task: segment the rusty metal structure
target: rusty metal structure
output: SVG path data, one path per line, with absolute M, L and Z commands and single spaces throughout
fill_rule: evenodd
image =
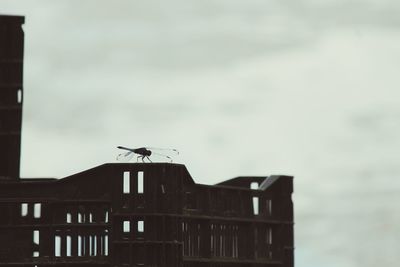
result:
M 21 26 L 24 22 L 24 17 L 0 16 L 0 267 L 9 266 L 49 267 L 54 266 L 89 266 L 210 267 L 256 267 L 260 266 L 279 267 L 294 267 L 292 183 L 293 178 L 289 176 L 239 177 L 214 185 L 196 184 L 184 165 L 165 163 L 109 163 L 60 179 L 21 179 L 19 174 L 22 98 L 23 34 Z

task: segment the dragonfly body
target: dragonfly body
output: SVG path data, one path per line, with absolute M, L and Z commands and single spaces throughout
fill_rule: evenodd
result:
M 122 160 L 129 161 L 133 155 L 133 154 L 137 154 L 138 155 L 137 160 L 138 161 L 140 157 L 143 163 L 145 158 L 152 162 L 149 157 L 153 154 L 161 156 L 166 158 L 171 162 L 172 162 L 172 158 L 167 155 L 158 153 L 159 152 L 155 152 L 152 150 L 162 150 L 171 152 L 176 155 L 180 154 L 179 153 L 176 149 L 169 149 L 153 148 L 145 147 L 135 148 L 131 148 L 120 146 L 116 147 L 119 149 L 126 150 L 127 152 L 118 155 L 117 160 Z
M 151 156 L 152 153 L 151 150 L 146 149 L 145 147 L 140 147 L 142 148 L 138 148 L 131 150 L 136 154 L 138 154 L 146 157 Z

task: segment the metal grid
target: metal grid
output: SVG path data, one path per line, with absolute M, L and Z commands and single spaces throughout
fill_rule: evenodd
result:
M 52 179 L 22 179 L 18 181 L 3 181 L 0 185 L 0 209 L 2 216 L 0 227 L 1 243 L 9 245 L 0 247 L 0 267 L 6 262 L 29 266 L 87 266 L 147 266 L 169 267 L 174 266 L 293 266 L 293 218 L 291 197 L 292 189 L 292 177 L 284 176 L 258 177 L 239 177 L 214 186 L 195 184 L 184 165 L 161 163 L 137 163 L 133 164 L 106 164 L 78 174 L 58 180 Z M 262 189 L 266 181 L 272 182 Z M 255 185 L 261 189 L 250 189 Z

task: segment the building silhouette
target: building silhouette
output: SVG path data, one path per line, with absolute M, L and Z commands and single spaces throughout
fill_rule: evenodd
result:
M 292 176 L 247 177 L 237 177 L 215 185 L 196 184 L 184 165 L 165 163 L 109 163 L 60 179 L 21 179 L 19 173 L 22 102 L 23 35 L 22 26 L 25 18 L 13 16 L 0 16 L 0 266 L 28 266 L 32 267 L 63 266 L 140 266 L 163 267 L 224 267 L 228 266 L 247 267 L 265 266 L 294 267 L 293 229 Z

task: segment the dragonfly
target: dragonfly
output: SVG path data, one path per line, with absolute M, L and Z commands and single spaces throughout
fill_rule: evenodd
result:
M 125 151 L 121 153 L 117 156 L 117 160 L 126 162 L 131 160 L 134 155 L 138 155 L 137 158 L 137 163 L 141 158 L 142 162 L 145 162 L 144 158 L 145 160 L 146 158 L 149 162 L 153 162 L 152 161 L 149 157 L 152 155 L 156 155 L 166 159 L 170 162 L 172 163 L 173 162 L 172 155 L 179 155 L 179 151 L 175 149 L 163 148 L 148 147 L 130 148 L 122 146 L 118 146 L 117 148 Z

